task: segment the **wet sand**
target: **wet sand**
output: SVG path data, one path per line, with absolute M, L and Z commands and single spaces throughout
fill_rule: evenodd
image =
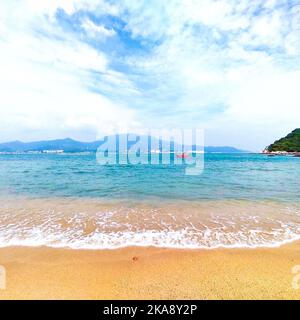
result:
M 0 299 L 300 299 L 300 290 L 293 289 L 292 282 L 294 275 L 291 270 L 296 265 L 300 265 L 300 241 L 277 248 L 247 249 L 184 250 L 134 247 L 111 250 L 84 250 L 58 249 L 42 247 L 35 248 L 29 247 L 9 247 L 0 249 L 0 264 L 6 268 L 6 290 L 0 289 Z

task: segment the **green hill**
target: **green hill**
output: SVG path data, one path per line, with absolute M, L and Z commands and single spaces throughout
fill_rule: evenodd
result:
M 289 134 L 287 136 L 276 141 L 266 149 L 270 152 L 283 151 L 290 152 L 300 152 L 300 128 L 296 129 Z

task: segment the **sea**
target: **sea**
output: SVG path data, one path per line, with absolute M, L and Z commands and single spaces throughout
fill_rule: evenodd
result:
M 129 246 L 148 246 L 193 249 L 199 248 L 210 249 L 221 247 L 272 247 L 300 239 L 300 158 L 285 156 L 268 157 L 262 154 L 247 153 L 225 154 L 204 154 L 204 172 L 199 175 L 186 175 L 184 166 L 171 164 L 101 165 L 96 162 L 96 153 L 78 154 L 0 154 L 0 247 L 15 246 L 38 246 L 61 247 L 76 249 L 111 249 Z

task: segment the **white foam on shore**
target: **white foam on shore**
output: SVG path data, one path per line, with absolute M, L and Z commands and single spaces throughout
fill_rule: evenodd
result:
M 0 236 L 0 248 L 15 246 L 19 246 L 38 247 L 43 246 L 57 248 L 64 248 L 90 250 L 94 250 L 115 249 L 129 247 L 154 247 L 163 248 L 186 249 L 206 249 L 229 248 L 270 248 L 279 247 L 285 244 L 291 243 L 300 239 L 300 235 L 291 235 L 286 239 L 264 242 L 257 238 L 257 241 L 243 241 L 237 238 L 235 242 L 229 243 L 225 243 L 213 241 L 208 241 L 201 243 L 186 237 L 183 232 L 177 232 L 169 233 L 149 231 L 144 233 L 132 233 L 128 232 L 124 233 L 108 234 L 97 234 L 97 236 L 80 239 L 69 240 L 69 239 L 62 237 L 58 238 L 58 237 L 36 233 L 35 236 L 23 238 L 16 236 L 9 239 Z
M 133 206 L 108 205 L 86 202 L 33 201 L 32 200 L 15 204 L 9 203 L 0 210 L 0 247 L 15 246 L 45 246 L 59 248 L 86 249 L 113 249 L 131 246 L 147 246 L 187 249 L 242 248 L 275 247 L 300 239 L 300 212 L 299 207 L 270 203 L 233 202 L 180 204 L 155 206 Z

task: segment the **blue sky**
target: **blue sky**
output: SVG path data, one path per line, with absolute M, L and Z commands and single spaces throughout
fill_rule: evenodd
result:
M 260 150 L 277 138 L 300 126 L 300 0 L 257 0 L 249 1 L 227 0 L 146 0 L 126 0 L 122 1 L 104 0 L 1 0 L 0 5 L 0 124 L 1 128 L 0 141 L 47 139 L 69 137 L 82 140 L 94 140 L 102 134 L 125 130 L 133 131 L 140 128 L 188 128 L 195 127 L 205 129 L 206 145 L 230 145 L 250 150 Z

